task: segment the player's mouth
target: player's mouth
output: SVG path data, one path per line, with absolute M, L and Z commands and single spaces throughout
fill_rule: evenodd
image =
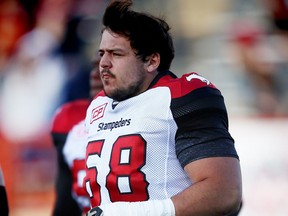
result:
M 114 77 L 114 75 L 108 70 L 105 70 L 101 71 L 101 79 L 104 80 L 110 79 Z

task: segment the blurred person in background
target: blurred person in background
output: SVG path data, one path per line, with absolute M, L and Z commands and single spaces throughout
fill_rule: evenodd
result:
M 272 23 L 273 24 L 275 33 L 282 35 L 284 37 L 288 37 L 288 4 L 287 0 L 262 0 L 264 3 L 264 5 L 267 10 L 267 17 Z M 287 49 L 286 52 L 288 52 Z
M 260 115 L 275 115 L 279 107 L 279 99 L 277 93 L 277 85 L 275 77 L 277 70 L 275 62 L 274 52 L 270 45 L 267 42 L 267 32 L 264 31 L 261 26 L 251 21 L 240 20 L 233 24 L 231 35 L 234 55 L 239 66 L 248 78 L 248 87 L 250 89 L 249 101 L 255 109 Z
M 78 98 L 86 98 L 89 94 L 89 76 L 88 47 L 92 45 L 96 37 L 94 31 L 90 31 L 90 36 L 87 30 L 97 22 L 97 16 L 106 0 L 91 1 L 87 0 L 80 1 L 68 0 L 5 0 L 0 2 L 0 40 L 0 55 L 6 53 L 1 67 L 0 104 L 0 127 L 1 137 L 4 141 L 0 146 L 9 150 L 11 164 L 6 163 L 4 167 L 13 171 L 6 172 L 13 177 L 8 176 L 13 182 L 10 187 L 13 194 L 12 199 L 18 200 L 19 194 L 30 194 L 37 191 L 45 195 L 53 178 L 53 169 L 46 170 L 47 166 L 51 167 L 54 150 L 51 146 L 50 133 L 51 119 L 57 107 L 65 102 Z M 71 35 L 71 29 L 76 20 L 77 27 Z M 11 44 L 8 52 L 4 45 Z M 17 183 L 22 178 L 22 184 Z M 77 40 L 70 39 L 77 36 Z M 22 167 L 27 167 L 24 172 Z M 9 41 L 13 39 L 13 43 Z
M 63 17 L 65 12 L 59 13 L 55 10 L 55 19 L 50 19 L 43 3 L 38 5 L 34 8 L 38 8 L 33 16 L 34 24 L 29 25 L 29 31 L 25 32 L 15 43 L 15 48 L 13 52 L 6 61 L 5 66 L 1 71 L 2 77 L 2 82 L 0 88 L 0 128 L 1 134 L 5 148 L 9 149 L 10 158 L 7 159 L 12 163 L 3 165 L 9 175 L 8 178 L 13 182 L 9 182 L 10 186 L 7 191 L 12 194 L 8 197 L 11 201 L 11 210 L 15 211 L 22 203 L 21 196 L 25 196 L 37 191 L 38 192 L 47 193 L 53 172 L 48 174 L 47 167 L 52 165 L 50 161 L 53 157 L 53 152 L 49 148 L 51 141 L 49 138 L 49 131 L 50 121 L 52 114 L 61 101 L 61 96 L 65 80 L 65 66 L 60 56 L 55 53 L 59 45 L 63 34 L 65 25 Z M 28 19 L 18 20 L 24 22 Z M 58 9 L 63 9 L 59 5 Z M 18 183 L 21 178 L 21 184 Z
M 90 99 L 79 99 L 63 104 L 57 111 L 54 118 L 53 125 L 51 133 L 53 138 L 53 142 L 57 152 L 57 159 L 58 169 L 56 179 L 56 198 L 53 211 L 53 216 L 68 215 L 82 215 L 82 213 L 86 213 L 90 208 L 90 200 L 88 195 L 82 185 L 85 174 L 85 160 L 86 144 L 87 137 L 86 137 L 84 121 L 86 115 L 86 111 L 93 97 L 101 91 L 103 87 L 99 71 L 99 59 L 95 59 L 93 63 L 93 68 L 90 74 Z
M 30 30 L 31 30 L 31 24 L 29 21 L 29 16 L 26 10 L 22 7 L 21 3 L 17 0 L 2 0 L 0 3 L 0 94 L 1 96 L 1 90 L 3 85 L 3 81 L 5 76 L 5 72 L 4 72 L 9 60 L 14 54 L 16 50 L 16 45 L 18 40 L 22 36 Z M 11 160 L 12 154 L 9 150 L 13 151 L 10 145 L 12 143 L 8 142 L 2 133 L 0 128 L 0 163 L 2 163 L 3 172 L 5 172 L 6 186 L 6 191 L 10 199 L 9 203 L 13 205 L 13 199 L 12 192 L 14 187 L 11 184 L 14 178 L 12 178 L 11 174 L 13 169 L 11 165 L 14 163 Z M 0 95 L 0 109 L 1 109 L 3 102 Z M 0 115 L 0 121 L 2 121 L 2 117 Z
M 7 195 L 5 187 L 4 178 L 2 171 L 1 165 L 0 167 L 0 215 L 3 216 L 8 216 L 9 214 L 9 209 Z
M 56 53 L 59 46 L 65 30 L 65 9 L 67 12 L 67 6 L 59 5 L 47 5 L 45 0 L 39 7 L 36 17 L 36 23 L 34 28 L 22 36 L 17 42 L 15 51 L 9 60 L 3 72 L 4 76 L 1 88 L 1 119 L 0 123 L 3 134 L 10 140 L 17 142 L 27 142 L 45 132 L 48 125 L 52 113 L 61 101 L 62 92 L 66 77 L 65 65 L 60 55 Z M 55 10 L 52 15 L 49 7 L 53 8 L 57 6 L 60 10 Z
M 1 0 L 0 3 L 0 76 L 1 78 L 2 71 L 5 67 L 8 60 L 15 51 L 17 40 L 26 33 L 31 30 L 32 25 L 29 19 L 29 15 L 18 0 Z
M 70 8 L 69 16 L 67 22 L 66 30 L 64 36 L 63 41 L 59 49 L 60 52 L 66 65 L 67 73 L 67 81 L 64 87 L 64 94 L 63 103 L 75 100 L 76 99 L 89 97 L 89 82 L 91 57 L 94 52 L 93 48 L 98 40 L 100 34 L 99 23 L 99 17 L 103 14 L 103 9 L 107 0 L 84 0 L 82 1 L 72 1 L 73 3 Z
M 266 17 L 271 26 L 270 31 L 271 29 L 271 38 L 272 44 L 274 49 L 277 54 L 278 59 L 277 64 L 277 74 L 279 74 L 277 77 L 277 83 L 279 84 L 277 89 L 279 96 L 281 102 L 279 111 L 281 114 L 288 115 L 288 72 L 287 74 L 288 68 L 288 0 L 262 0 L 265 4 L 267 11 Z
M 255 113 L 261 116 L 283 116 L 288 114 L 288 50 L 288 46 L 287 27 L 288 23 L 287 2 L 285 6 L 283 0 L 278 1 L 263 0 L 268 3 L 264 9 L 265 13 L 262 22 L 252 18 L 242 18 L 233 23 L 231 34 L 231 43 L 234 56 L 241 70 L 246 74 L 247 80 L 246 92 L 250 88 L 249 101 L 249 102 L 255 110 Z
M 81 2 L 72 0 L 37 0 L 33 1 L 19 0 L 24 8 L 34 14 L 30 26 L 33 26 L 30 31 L 21 36 L 17 41 L 15 47 L 15 51 L 9 59 L 6 67 L 2 71 L 3 77 L 0 94 L 1 104 L 0 110 L 1 114 L 0 124 L 4 135 L 13 140 L 15 139 L 19 141 L 28 139 L 32 136 L 41 134 L 42 128 L 45 132 L 50 123 L 51 115 L 60 104 L 79 98 L 85 98 L 89 97 L 89 72 L 90 58 L 89 47 L 93 47 L 93 43 L 97 38 L 97 18 L 105 4 L 106 0 L 100 0 L 94 1 L 86 0 Z M 19 132 L 16 135 L 12 133 L 15 130 Z M 93 31 L 87 31 L 91 29 L 93 25 Z M 32 6 L 28 4 L 36 4 Z

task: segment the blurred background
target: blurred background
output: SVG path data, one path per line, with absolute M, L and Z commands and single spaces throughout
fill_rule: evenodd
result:
M 243 179 L 243 208 L 239 216 L 288 216 L 287 200 L 288 184 L 288 141 L 286 134 L 288 130 L 288 4 L 285 0 L 147 0 L 134 0 L 134 9 L 148 12 L 166 19 L 170 25 L 176 51 L 176 55 L 171 70 L 178 75 L 194 71 L 204 76 L 216 85 L 224 95 L 230 120 L 230 130 L 240 157 Z M 8 194 L 11 216 L 26 215 L 51 216 L 54 199 L 54 185 L 56 170 L 56 152 L 51 141 L 50 132 L 53 113 L 63 103 L 79 98 L 86 98 L 89 94 L 88 78 L 91 67 L 90 61 L 97 51 L 101 26 L 101 17 L 109 0 L 0 0 L 0 161 L 3 171 Z

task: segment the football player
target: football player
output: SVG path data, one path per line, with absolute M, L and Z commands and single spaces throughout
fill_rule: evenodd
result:
M 183 75 L 179 78 L 169 70 L 174 54 L 174 50 L 172 38 L 169 32 L 170 27 L 164 20 L 145 13 L 135 11 L 131 9 L 132 0 L 112 1 L 106 9 L 103 19 L 103 28 L 99 47 L 100 61 L 100 73 L 104 88 L 94 99 L 89 106 L 85 120 L 88 134 L 88 141 L 86 151 L 86 166 L 85 187 L 90 196 L 93 209 L 89 211 L 88 215 L 95 215 L 112 216 L 119 215 L 134 216 L 151 215 L 155 216 L 210 215 L 228 215 L 233 214 L 239 210 L 242 198 L 242 191 L 241 172 L 238 155 L 234 145 L 234 140 L 228 130 L 228 121 L 227 112 L 222 94 L 213 83 L 198 74 L 193 72 Z

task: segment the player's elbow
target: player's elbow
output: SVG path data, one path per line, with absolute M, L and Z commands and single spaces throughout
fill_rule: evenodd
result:
M 240 212 L 238 211 L 240 210 L 242 203 L 242 193 L 241 189 L 235 189 L 229 193 L 229 196 L 226 196 L 225 201 L 223 203 L 222 210 L 222 214 L 220 215 L 238 215 L 234 213 Z

